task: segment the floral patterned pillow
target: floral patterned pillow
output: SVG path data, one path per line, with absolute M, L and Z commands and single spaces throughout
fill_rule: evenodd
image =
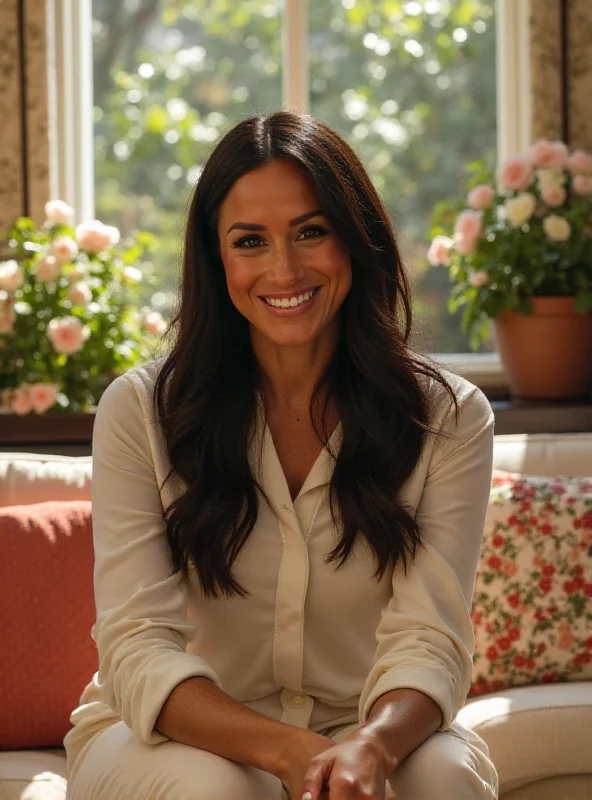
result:
M 514 686 L 570 680 L 592 680 L 592 478 L 559 477 L 555 478 L 533 477 L 494 470 L 483 542 L 474 593 L 472 616 L 475 633 L 475 650 L 470 697 Z

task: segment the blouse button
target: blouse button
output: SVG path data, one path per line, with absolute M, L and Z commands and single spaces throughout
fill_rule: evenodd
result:
M 306 701 L 305 697 L 301 695 L 295 695 L 292 699 L 291 703 L 294 708 L 298 709 L 303 707 Z

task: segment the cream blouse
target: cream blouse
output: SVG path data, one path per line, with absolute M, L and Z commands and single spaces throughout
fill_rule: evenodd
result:
M 416 688 L 440 705 L 446 730 L 465 701 L 470 682 L 473 635 L 469 612 L 489 490 L 492 464 L 493 416 L 488 402 L 477 386 L 446 372 L 460 403 L 459 427 L 451 427 L 451 405 L 443 389 L 438 390 L 433 426 L 450 432 L 447 437 L 427 437 L 419 462 L 400 495 L 416 514 L 424 542 L 409 573 L 391 569 L 379 582 L 373 577 L 375 563 L 365 542 L 358 542 L 343 568 L 323 562 L 339 536 L 331 521 L 328 492 L 333 460 L 324 448 L 293 502 L 269 430 L 261 417 L 251 463 L 271 505 L 260 496 L 258 522 L 233 567 L 239 582 L 249 591 L 248 596 L 212 600 L 203 596 L 197 582 L 172 575 L 161 513 L 181 489 L 172 479 L 158 492 L 170 470 L 160 426 L 153 420 L 152 397 L 159 361 L 131 370 L 111 384 L 99 402 L 93 437 L 93 514 L 97 619 L 91 634 L 98 647 L 99 667 L 71 718 L 74 726 L 65 739 L 71 771 L 84 746 L 106 726 L 123 719 L 141 742 L 156 743 L 166 740 L 153 726 L 172 689 L 191 676 L 205 676 L 248 707 L 290 724 L 318 732 L 339 724 L 365 722 L 376 698 L 396 688 Z M 338 425 L 329 445 L 339 449 L 341 430 Z

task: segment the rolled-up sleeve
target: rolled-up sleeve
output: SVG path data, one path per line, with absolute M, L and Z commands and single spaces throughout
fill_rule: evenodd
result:
M 186 652 L 187 643 L 195 634 L 194 626 L 187 621 L 187 589 L 181 577 L 172 571 L 162 514 L 163 509 L 142 407 L 134 385 L 125 375 L 114 381 L 102 396 L 97 410 L 93 434 L 93 465 L 92 510 L 95 562 L 94 581 L 97 616 L 93 632 L 99 654 L 99 678 L 103 699 L 122 719 L 141 742 L 156 744 L 168 738 L 154 730 L 156 720 L 168 696 L 178 684 L 193 676 L 205 676 L 219 685 L 216 675 L 204 660 Z
M 373 705 L 380 696 L 394 689 L 407 688 L 418 690 L 430 697 L 440 706 L 443 719 L 441 730 L 448 728 L 465 701 L 470 685 L 474 640 L 470 612 L 475 577 L 491 483 L 494 420 L 490 405 L 481 391 L 474 386 L 460 404 L 458 425 L 447 438 L 436 437 L 416 517 L 422 536 L 422 545 L 405 575 L 402 568 L 395 569 L 393 579 L 393 595 L 377 629 L 378 645 L 373 665 L 360 697 L 360 721 L 365 724 Z

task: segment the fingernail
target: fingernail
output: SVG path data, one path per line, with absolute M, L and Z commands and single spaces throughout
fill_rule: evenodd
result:
M 312 800 L 312 793 L 307 791 L 307 792 L 304 793 L 302 797 L 302 800 Z

